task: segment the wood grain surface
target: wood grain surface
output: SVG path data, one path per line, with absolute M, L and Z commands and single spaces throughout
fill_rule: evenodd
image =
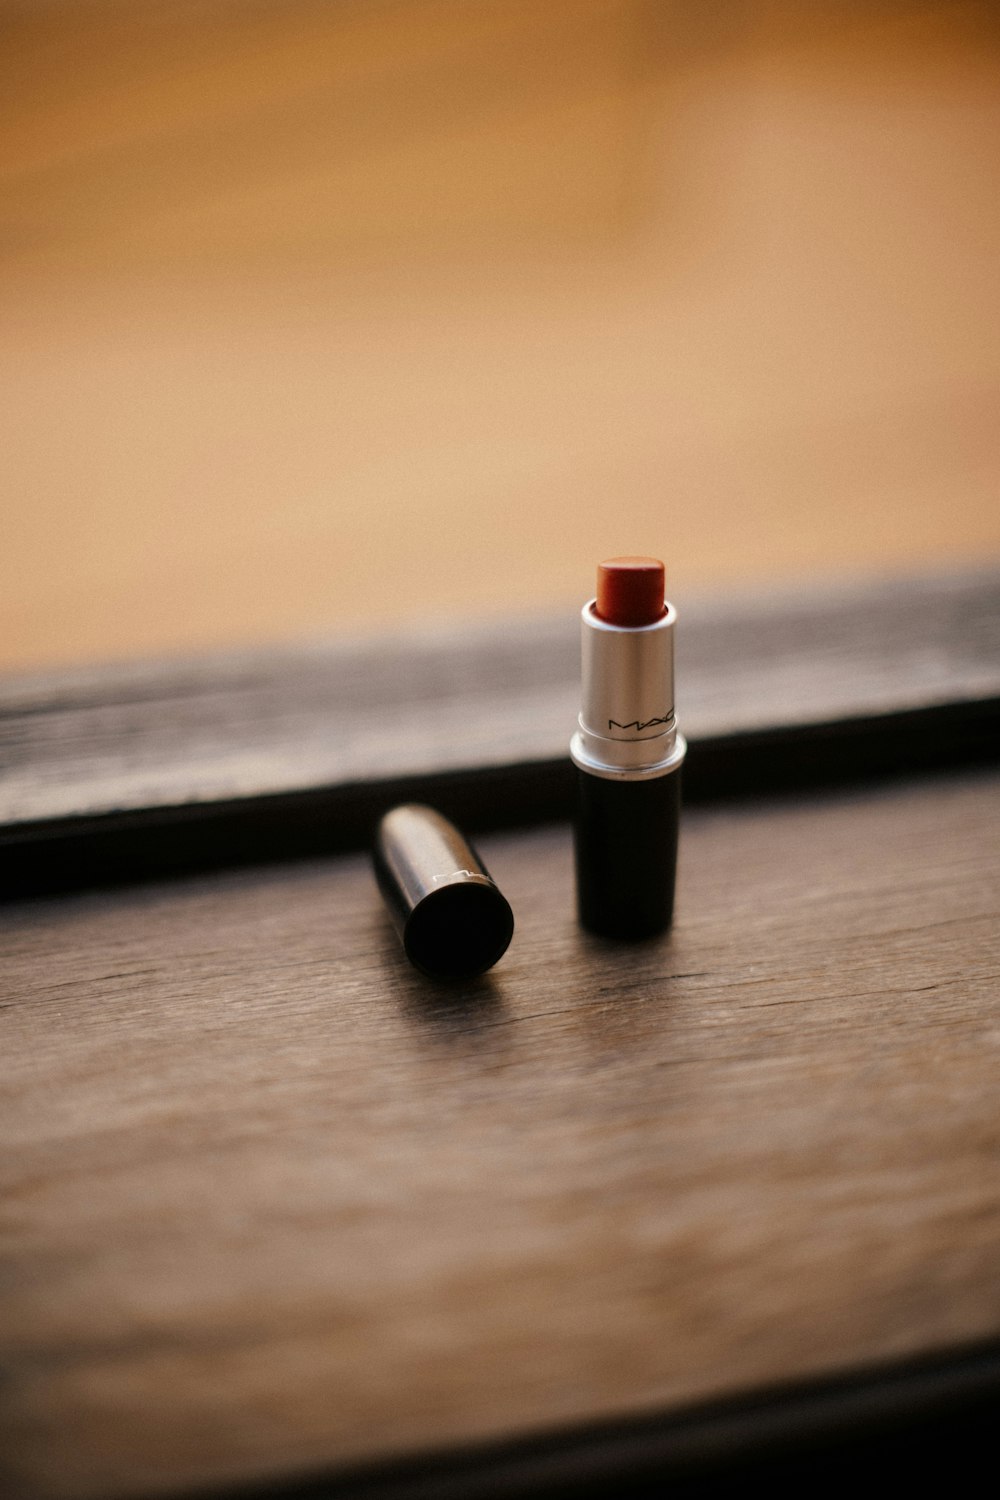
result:
M 583 938 L 572 919 L 568 831 L 558 826 L 485 839 L 483 853 L 518 915 L 514 946 L 490 977 L 442 991 L 407 967 L 361 856 L 8 908 L 3 926 L 3 1133 L 2 1426 L 6 1494 L 40 1500 L 156 1495 L 187 1486 L 332 1468 L 417 1450 L 649 1412 L 884 1360 L 901 1360 L 1000 1333 L 996 997 L 1000 983 L 1000 778 L 986 771 L 816 797 L 689 811 L 684 831 L 677 923 L 670 941 L 625 949 Z

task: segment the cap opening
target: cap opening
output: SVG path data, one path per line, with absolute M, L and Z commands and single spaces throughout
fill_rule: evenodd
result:
M 405 925 L 404 945 L 410 961 L 432 978 L 467 978 L 484 972 L 499 960 L 511 941 L 514 923 L 510 906 L 496 887 L 471 881 L 464 881 L 444 886 L 426 896 L 412 911 Z

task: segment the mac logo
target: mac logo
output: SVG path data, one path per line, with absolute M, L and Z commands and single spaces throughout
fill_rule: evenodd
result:
M 622 724 L 609 719 L 609 730 L 616 728 L 620 730 L 633 730 L 639 733 L 650 727 L 661 724 L 667 724 L 673 716 L 669 713 L 662 716 L 654 717 L 647 721 L 642 722 L 637 720 L 630 723 Z

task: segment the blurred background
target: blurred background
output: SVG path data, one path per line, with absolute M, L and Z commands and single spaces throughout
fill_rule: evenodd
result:
M 895 573 L 1000 560 L 999 320 L 1000 6 L 832 0 L 139 0 L 0 0 L 0 320 L 6 365 L 0 416 L 4 470 L 0 563 L 0 667 L 17 669 L 393 626 L 419 615 L 455 619 L 579 606 L 601 555 L 648 550 L 666 557 L 671 592 L 766 588 L 823 574 Z

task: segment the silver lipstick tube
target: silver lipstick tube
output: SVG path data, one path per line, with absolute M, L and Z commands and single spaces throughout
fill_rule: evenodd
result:
M 614 780 L 647 780 L 674 772 L 683 762 L 687 745 L 677 729 L 674 711 L 674 664 L 673 631 L 677 616 L 674 607 L 667 603 L 664 615 L 654 623 L 634 628 L 606 623 L 596 614 L 596 600 L 591 600 L 581 612 L 582 678 L 582 702 L 577 731 L 571 740 L 571 758 L 582 772 Z
M 680 772 L 687 746 L 677 728 L 674 712 L 673 631 L 677 613 L 669 603 L 661 619 L 640 627 L 615 626 L 598 617 L 593 599 L 582 609 L 582 708 L 569 751 L 577 770 L 577 809 L 575 836 L 577 902 L 580 924 L 598 935 L 619 939 L 641 939 L 661 933 L 671 924 L 673 912 L 680 811 Z

